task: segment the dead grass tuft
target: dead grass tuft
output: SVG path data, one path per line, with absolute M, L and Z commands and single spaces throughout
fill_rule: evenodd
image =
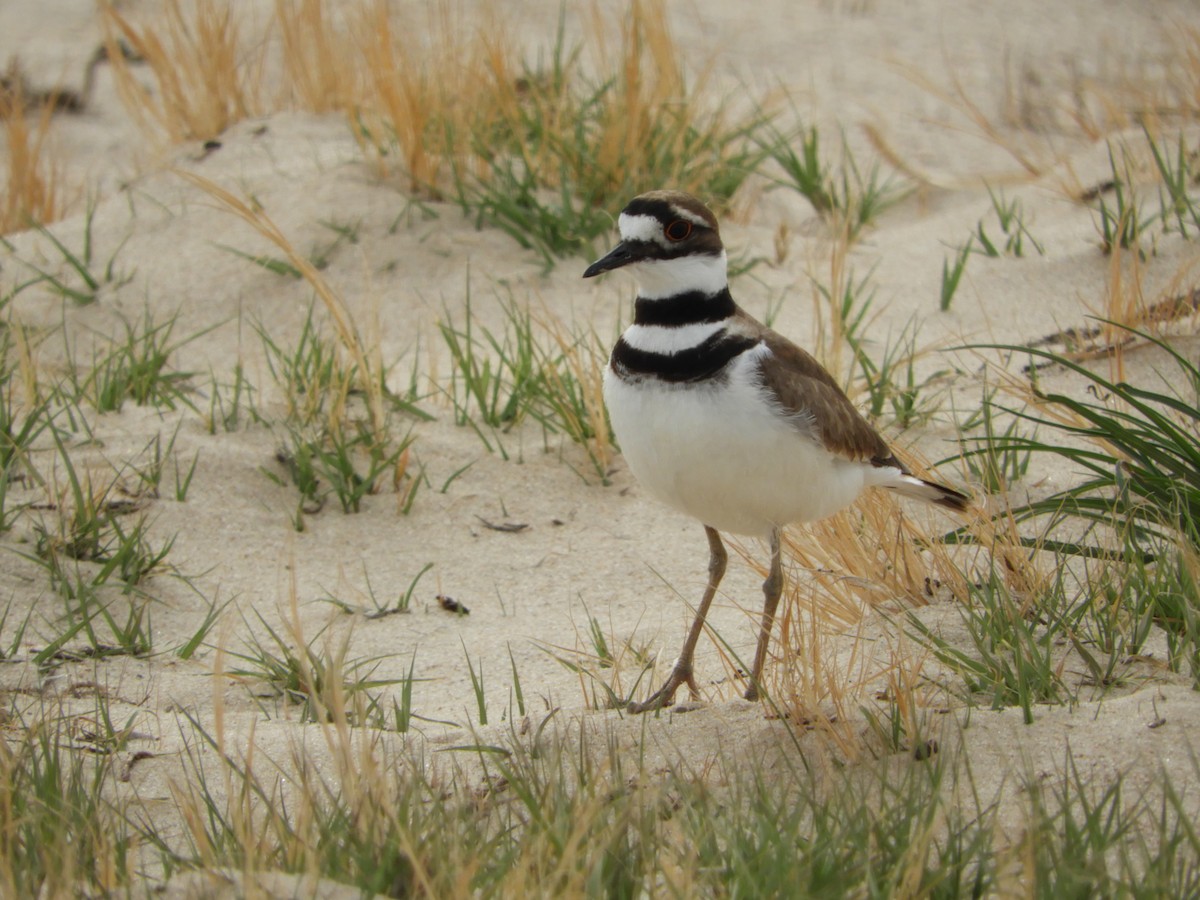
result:
M 603 395 L 603 373 L 607 357 L 607 348 L 592 331 L 576 334 L 546 307 L 541 312 L 533 316 L 533 320 L 551 339 L 561 361 L 557 366 L 550 360 L 543 360 L 542 374 L 545 381 L 545 394 L 557 415 L 563 429 L 572 440 L 584 447 L 597 472 L 603 477 L 611 465 L 615 450 Z
M 158 23 L 135 26 L 108 1 L 100 7 L 106 31 L 106 45 L 118 92 L 130 115 L 145 132 L 165 135 L 169 142 L 212 139 L 240 120 L 265 111 L 261 98 L 265 56 L 262 46 L 252 46 L 243 39 L 242 26 L 236 5 L 220 0 L 193 0 L 185 5 L 179 0 L 166 0 Z M 127 43 L 134 56 L 148 66 L 156 85 L 152 92 L 139 81 L 128 59 L 118 46 L 118 38 Z
M 47 142 L 53 110 L 51 106 L 42 106 L 32 121 L 25 99 L 19 90 L 8 91 L 0 90 L 0 113 L 6 150 L 7 164 L 0 201 L 0 235 L 27 228 L 34 224 L 47 224 L 61 217 L 65 207 L 63 192 L 64 175 L 61 166 L 53 159 Z
M 274 0 L 275 20 L 279 28 L 281 43 L 284 90 L 281 100 L 284 104 L 321 113 L 347 110 L 359 102 L 364 90 L 364 74 L 361 60 L 345 17 L 335 15 L 323 0 Z
M 1200 115 L 1200 27 L 1174 22 L 1164 28 L 1165 51 L 1160 54 L 1139 53 L 1132 60 L 1116 59 L 1109 69 L 1090 76 L 1079 76 L 1069 89 L 1073 104 L 1066 112 L 1067 118 L 1090 140 L 1100 140 L 1115 132 L 1143 126 L 1156 130 L 1166 123 L 1194 122 Z
M 135 24 L 108 2 L 103 7 L 109 53 L 120 95 L 138 125 L 173 142 L 213 138 L 235 122 L 275 106 L 345 113 L 362 148 L 382 176 L 403 179 L 409 192 L 432 200 L 452 197 L 467 206 L 494 192 L 503 197 L 526 191 L 572 195 L 586 207 L 606 208 L 656 183 L 691 190 L 721 205 L 757 163 L 748 138 L 764 114 L 736 117 L 707 97 L 706 66 L 690 85 L 662 1 L 636 0 L 618 15 L 595 3 L 584 41 L 568 47 L 562 32 L 546 57 L 533 67 L 523 60 L 519 37 L 506 20 L 489 7 L 469 14 L 451 0 L 401 12 L 382 0 L 340 8 L 321 0 L 275 0 L 272 15 L 280 40 L 247 39 L 244 16 L 228 0 L 169 0 L 157 21 Z M 149 67 L 155 88 L 148 91 L 117 47 L 118 37 Z M 284 86 L 275 99 L 266 98 L 264 71 L 279 69 Z
M 500 123 L 515 114 L 519 84 L 513 57 L 513 38 L 498 20 L 474 29 L 446 3 L 432 4 L 426 11 L 427 20 L 419 26 L 398 20 L 387 3 L 377 2 L 361 9 L 352 26 L 355 44 L 363 64 L 363 92 L 347 110 L 355 119 L 355 136 L 382 173 L 406 177 L 410 191 L 428 197 L 441 197 L 454 171 L 482 174 L 480 156 L 495 151 L 494 140 L 504 131 Z M 425 40 L 413 39 L 420 32 Z
M 910 739 L 916 732 L 915 716 L 932 701 L 916 688 L 927 651 L 915 645 L 889 648 L 860 636 L 873 610 L 888 615 L 948 597 L 958 602 L 969 602 L 969 581 L 978 577 L 977 568 L 992 566 L 1016 597 L 1041 597 L 1049 582 L 1038 552 L 1022 545 L 1016 522 L 1011 515 L 990 516 L 979 509 L 965 523 L 966 539 L 950 544 L 928 530 L 927 517 L 913 517 L 910 506 L 886 491 L 872 491 L 840 514 L 785 532 L 784 551 L 790 570 L 776 637 L 772 694 L 789 717 L 827 735 L 841 754 L 853 760 L 872 745 L 863 741 L 861 709 L 871 699 L 865 694 L 886 681 L 894 715 L 902 716 Z M 757 558 L 735 544 L 753 568 L 765 577 L 766 569 Z M 960 524 L 937 516 L 937 526 Z
M 588 186 L 584 199 L 595 206 L 614 198 L 629 195 L 632 185 L 650 183 L 646 150 L 652 146 L 665 157 L 686 161 L 676 186 L 684 190 L 697 191 L 710 175 L 686 160 L 694 137 L 689 131 L 697 122 L 703 130 L 721 131 L 720 114 L 705 125 L 701 100 L 706 88 L 703 75 L 689 86 L 684 74 L 680 50 L 670 30 L 664 3 L 634 1 L 619 26 L 615 50 L 603 37 L 611 30 L 599 5 L 592 5 L 590 33 L 595 36 L 594 67 L 599 73 L 612 73 L 613 89 L 598 95 L 592 151 L 584 155 L 567 154 L 574 182 Z M 720 168 L 722 159 L 705 157 L 703 167 Z

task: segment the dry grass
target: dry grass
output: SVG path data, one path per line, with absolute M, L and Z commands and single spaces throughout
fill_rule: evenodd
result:
M 1068 90 L 1073 104 L 1064 110 L 1066 119 L 1090 140 L 1101 140 L 1113 133 L 1144 125 L 1154 128 L 1169 122 L 1191 122 L 1200 117 L 1200 27 L 1173 21 L 1164 27 L 1165 51 L 1159 54 L 1137 53 L 1131 58 L 1115 56 L 1107 69 L 1088 77 L 1078 76 Z
M 3 130 L 7 164 L 4 176 L 3 191 L 0 195 L 0 235 L 27 228 L 32 224 L 46 224 L 62 217 L 66 203 L 63 194 L 64 176 L 61 166 L 55 162 L 48 146 L 48 139 L 53 108 L 43 105 L 36 113 L 28 108 L 20 91 L 0 91 L 0 121 Z
M 196 174 L 178 169 L 177 174 L 217 200 L 223 208 L 235 215 L 283 252 L 287 259 L 310 285 L 328 312 L 342 347 L 352 362 L 357 375 L 357 389 L 362 392 L 369 415 L 372 430 L 377 439 L 381 439 L 386 429 L 387 418 L 383 392 L 384 378 L 378 335 L 367 337 L 360 331 L 345 300 L 320 274 L 309 259 L 299 252 L 288 238 L 261 208 L 249 204 L 218 185 Z
M 170 0 L 157 20 L 136 24 L 108 3 L 103 8 L 116 84 L 129 112 L 141 127 L 172 142 L 213 138 L 238 120 L 279 107 L 345 113 L 361 146 L 382 175 L 403 180 L 408 191 L 427 198 L 457 197 L 505 178 L 533 178 L 540 190 L 573 192 L 584 205 L 607 208 L 652 184 L 668 183 L 723 203 L 745 176 L 749 165 L 743 139 L 763 116 L 737 117 L 708 99 L 703 75 L 689 85 L 663 2 L 636 2 L 618 15 L 594 4 L 584 44 L 569 47 L 560 40 L 536 69 L 525 63 L 518 33 L 495 9 L 467 12 L 449 0 L 401 13 L 382 0 L 335 8 L 324 0 L 275 0 L 273 22 L 279 41 L 256 37 L 234 4 L 217 0 Z M 115 44 L 121 37 L 148 66 L 156 87 L 148 92 Z M 283 88 L 269 100 L 263 73 L 279 69 Z
M 1023 171 L 977 173 L 973 180 L 995 186 L 1036 180 L 1059 166 L 1064 193 L 1077 198 L 1083 189 L 1071 182 L 1071 168 L 1064 158 L 1061 138 L 1077 138 L 1092 142 L 1103 140 L 1118 132 L 1145 126 L 1156 132 L 1163 125 L 1193 122 L 1200 116 L 1200 27 L 1174 22 L 1164 28 L 1162 52 L 1114 53 L 1100 59 L 1101 68 L 1096 72 L 1025 70 L 1007 72 L 1002 95 L 994 103 L 972 94 L 953 71 L 942 83 L 915 67 L 901 67 L 902 74 L 961 117 L 958 128 L 1004 150 Z M 951 179 L 925 171 L 893 149 L 877 126 L 868 126 L 868 138 L 888 162 L 922 185 L 949 188 L 965 187 L 972 179 Z
M 665 3 L 634 1 L 620 21 L 615 48 L 604 39 L 613 29 L 597 4 L 592 7 L 592 22 L 586 33 L 594 36 L 594 69 L 601 74 L 613 73 L 614 89 L 602 94 L 592 152 L 570 158 L 577 171 L 572 173 L 572 181 L 589 186 L 588 202 L 597 205 L 629 194 L 631 185 L 648 184 L 646 149 L 653 146 L 666 157 L 685 158 L 691 151 L 688 127 L 694 123 L 714 133 L 725 129 L 719 113 L 712 122 L 705 123 L 707 103 L 700 99 L 707 93 L 703 75 L 689 85 L 683 70 L 682 55 L 667 22 Z M 711 175 L 703 169 L 719 169 L 724 161 L 715 156 L 680 172 L 676 188 L 696 192 Z
M 106 33 L 106 45 L 118 92 L 132 118 L 148 133 L 164 135 L 169 142 L 212 139 L 241 119 L 266 111 L 261 98 L 265 57 L 262 46 L 247 44 L 236 5 L 220 0 L 195 0 L 184 5 L 180 0 L 167 0 L 157 23 L 137 26 L 108 2 L 101 6 Z M 142 85 L 118 44 L 122 38 L 153 75 L 156 90 L 150 92 Z
M 789 557 L 813 578 L 813 610 L 845 627 L 857 623 L 866 610 L 898 601 L 917 606 L 929 601 L 943 584 L 956 594 L 964 576 L 945 549 L 910 515 L 906 515 L 903 503 L 891 494 L 879 492 L 867 495 L 850 509 L 787 535 L 785 546 Z
M 852 244 L 848 231 L 841 229 L 833 232 L 829 242 L 814 248 L 814 255 L 807 262 L 814 326 L 813 344 L 811 351 L 820 363 L 839 380 L 844 389 L 849 389 L 852 371 L 854 332 L 859 329 L 869 330 L 880 311 L 869 309 L 870 294 L 858 290 L 859 283 L 866 287 L 866 280 L 858 281 L 851 258 Z M 843 309 L 842 304 L 847 297 L 854 297 L 855 309 Z M 859 310 L 864 314 L 861 323 L 855 324 Z M 828 278 L 820 268 L 827 261 Z
M 378 2 L 360 8 L 352 27 L 355 52 L 363 60 L 363 93 L 346 108 L 355 118 L 355 136 L 384 173 L 404 176 L 411 192 L 439 198 L 456 171 L 483 174 L 480 154 L 496 149 L 493 141 L 505 131 L 501 123 L 515 114 L 519 87 L 513 37 L 499 21 L 491 20 L 484 26 L 468 26 L 464 17 L 455 15 L 449 3 L 432 4 L 426 11 L 427 21 L 419 24 L 398 21 L 386 3 Z M 413 40 L 414 31 L 423 35 L 423 40 Z
M 552 398 L 563 428 L 570 437 L 585 448 L 597 472 L 603 476 L 610 468 L 615 452 L 603 392 L 603 373 L 607 358 L 607 349 L 591 331 L 577 335 L 548 309 L 544 307 L 540 314 L 533 316 L 533 320 L 551 339 L 561 358 L 560 365 L 547 364 L 543 368 L 547 397 Z
M 949 109 L 956 111 L 966 123 L 961 128 L 1004 150 L 1019 164 L 1024 173 L 987 173 L 982 176 L 987 183 L 995 185 L 1015 181 L 1034 179 L 1039 177 L 1059 161 L 1054 153 L 1047 148 L 1032 151 L 1029 146 L 1029 135 L 1025 132 L 1014 132 L 984 108 L 979 100 L 971 94 L 956 75 L 950 74 L 948 86 L 943 86 L 915 67 L 907 67 L 900 70 L 908 79 L 936 98 Z
M 279 28 L 282 56 L 283 103 L 318 113 L 342 111 L 352 108 L 363 94 L 364 75 L 361 57 L 357 51 L 347 21 L 331 12 L 324 0 L 274 0 L 275 20 Z
M 513 31 L 493 13 L 482 27 L 469 27 L 444 3 L 428 14 L 424 43 L 413 42 L 384 5 L 376 4 L 363 13 L 357 32 L 368 85 L 355 110 L 360 139 L 385 170 L 398 169 L 413 190 L 439 197 L 452 182 L 457 186 L 496 178 L 498 158 L 508 155 L 549 189 L 575 190 L 587 206 L 606 206 L 664 178 L 663 168 L 671 169 L 672 185 L 700 192 L 735 150 L 715 137 L 740 127 L 701 99 L 705 88 L 703 78 L 689 87 L 662 3 L 635 3 L 617 20 L 599 6 L 592 7 L 587 44 L 579 49 L 556 45 L 548 63 L 531 70 L 522 65 Z M 611 45 L 605 36 L 616 31 Z
M 849 508 L 823 520 L 785 531 L 783 553 L 790 568 L 776 635 L 772 642 L 774 665 L 769 665 L 780 709 L 793 720 L 826 734 L 839 754 L 850 760 L 878 751 L 879 734 L 862 730 L 862 715 L 883 682 L 892 715 L 901 716 L 910 741 L 921 731 L 918 720 L 929 706 L 946 700 L 919 677 L 929 649 L 903 640 L 862 640 L 861 629 L 879 625 L 878 612 L 888 617 L 947 597 L 958 603 L 971 602 L 969 585 L 993 569 L 1012 593 L 1031 604 L 1046 593 L 1050 580 L 1042 554 L 1022 545 L 1020 530 L 1005 496 L 995 498 L 991 509 L 975 508 L 963 517 L 951 517 L 910 504 L 885 491 L 870 491 Z M 750 565 L 765 578 L 766 570 L 757 556 L 734 544 Z M 945 543 L 941 535 L 961 526 L 965 535 L 955 543 Z M 931 477 L 918 462 L 913 466 L 919 475 Z M 748 616 L 756 621 L 757 611 L 748 607 Z

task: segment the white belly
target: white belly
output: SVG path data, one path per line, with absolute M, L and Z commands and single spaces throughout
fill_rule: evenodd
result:
M 720 531 L 764 537 L 775 526 L 824 518 L 852 503 L 865 486 L 869 465 L 838 459 L 767 405 L 761 390 L 748 378 L 749 359 L 736 365 L 727 382 L 698 385 L 669 385 L 648 379 L 634 384 L 625 383 L 606 368 L 603 388 L 612 426 L 626 461 L 638 481 L 656 498 Z

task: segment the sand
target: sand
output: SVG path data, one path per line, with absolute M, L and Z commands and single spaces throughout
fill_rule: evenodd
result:
M 511 459 L 487 451 L 473 430 L 458 426 L 444 396 L 421 401 L 435 421 L 412 423 L 413 459 L 428 481 L 406 514 L 392 493 L 370 496 L 359 514 L 343 515 L 333 501 L 295 530 L 296 493 L 276 459 L 282 429 L 257 423 L 211 435 L 196 412 L 135 406 L 92 418 L 92 436 L 79 435 L 71 457 L 98 471 L 127 468 L 159 434 L 196 473 L 183 503 L 168 489 L 143 502 L 153 544 L 172 540 L 169 572 L 152 577 L 154 656 L 68 664 L 42 676 L 27 660 L 61 629 L 61 606 L 30 552 L 31 516 L 0 537 L 0 598 L 31 621 L 17 660 L 0 668 L 4 685 L 94 709 L 87 684 L 107 694 L 117 720 L 132 717 L 138 737 L 123 753 L 152 752 L 130 771 L 141 797 L 166 799 L 188 728 L 180 710 L 209 725 L 219 697 L 230 742 L 253 739 L 271 755 L 305 739 L 298 711 L 229 674 L 268 627 L 347 644 L 348 659 L 373 661 L 375 679 L 402 679 L 413 666 L 420 738 L 436 746 L 502 738 L 511 724 L 513 667 L 532 717 L 555 709 L 567 728 L 613 729 L 624 742 L 652 747 L 657 765 L 700 762 L 738 746 L 793 746 L 769 709 L 740 700 L 713 638 L 703 638 L 696 658 L 705 703 L 649 722 L 593 708 L 593 687 L 559 661 L 587 658 L 589 617 L 598 621 L 612 647 L 642 646 L 657 656 L 656 681 L 673 659 L 704 581 L 705 543 L 701 527 L 649 499 L 616 457 L 607 485 L 600 484 L 581 449 L 529 422 L 502 438 Z M 1069 195 L 1108 176 L 1107 145 L 1070 120 L 1081 85 L 1116 91 L 1124 78 L 1155 77 L 1155 60 L 1169 48 L 1171 22 L 1196 22 L 1190 3 L 783 2 L 742 5 L 695 0 L 670 7 L 675 33 L 693 65 L 707 64 L 713 94 L 790 92 L 797 114 L 866 158 L 882 143 L 920 179 L 913 196 L 884 215 L 854 248 L 850 263 L 877 287 L 869 345 L 880 349 L 912 322 L 922 346 L 948 348 L 970 341 L 1023 342 L 1075 326 L 1105 308 L 1113 276 L 1092 212 Z M 148 314 L 158 323 L 175 316 L 173 367 L 196 374 L 205 410 L 210 374 L 226 384 L 242 364 L 266 419 L 280 420 L 283 401 L 269 374 L 257 329 L 285 348 L 293 346 L 313 301 L 308 284 L 257 268 L 227 249 L 271 253 L 266 242 L 174 171 L 193 172 L 257 202 L 302 250 L 330 239 L 321 222 L 356 223 L 358 240 L 337 249 L 323 274 L 364 324 L 377 319 L 383 360 L 394 361 L 393 386 L 449 378 L 437 322 L 462 320 L 468 299 L 481 327 L 502 328 L 501 301 L 509 295 L 610 340 L 630 313 L 633 283 L 622 275 L 583 282 L 584 259 L 562 261 L 550 272 L 499 229 L 478 229 L 449 203 L 392 228 L 407 199 L 397 187 L 373 175 L 341 116 L 282 112 L 236 124 L 207 152 L 197 144 L 158 147 L 137 132 L 103 67 L 86 111 L 56 119 L 53 144 L 80 199 L 52 231 L 67 246 L 80 246 L 86 227 L 83 196 L 94 198 L 94 259 L 112 260 L 118 277 L 88 306 L 65 302 L 40 286 L 19 293 L 5 315 L 46 338 L 36 355 L 47 374 L 62 370 L 64 332 L 80 347 Z M 1200 707 L 1187 679 L 1148 663 L 1126 689 L 1081 691 L 1075 704 L 1038 707 L 1029 726 L 1018 711 L 953 710 L 931 719 L 943 743 L 961 741 L 987 792 L 1012 786 L 1023 772 L 1059 772 L 1068 748 L 1088 773 L 1150 779 L 1162 768 L 1183 785 L 1197 778 L 1190 754 Z M 732 284 L 736 300 L 757 316 L 778 305 L 775 328 L 809 346 L 819 331 L 811 276 L 828 277 L 828 240 L 811 206 L 795 193 L 749 184 L 722 230 L 731 251 L 768 260 Z M 0 62 L 16 55 L 32 83 L 74 83 L 101 37 L 90 0 L 0 5 Z M 972 260 L 950 311 L 937 310 L 942 263 L 992 209 L 984 180 L 1020 200 L 1044 255 Z M 709 621 L 743 659 L 752 655 L 760 576 L 736 556 Z M 28 264 L 63 269 L 46 237 L 24 231 L 0 252 L 0 294 L 28 276 Z M 1186 241 L 1163 238 L 1142 274 L 1148 301 L 1169 295 L 1196 256 Z M 921 357 L 919 374 L 954 368 L 955 402 L 979 403 L 978 356 L 946 350 Z M 934 460 L 953 453 L 955 431 L 946 413 L 893 438 Z M 372 619 L 343 613 L 328 598 L 364 608 L 399 597 L 426 566 L 408 613 Z M 551 41 L 558 3 L 520 4 L 529 46 Z M 193 635 L 213 603 L 225 610 L 203 647 L 186 661 L 169 652 Z M 1044 493 L 1069 482 L 1074 474 L 1038 461 L 1025 486 Z M 949 635 L 962 628 L 956 606 L 943 597 L 919 614 Z M 1149 375 L 1163 356 L 1143 350 L 1126 355 L 1127 373 Z M 958 90 L 999 129 L 986 136 L 955 100 Z M 490 725 L 481 731 L 471 672 L 483 674 Z M 608 677 L 626 692 L 639 675 L 629 656 Z M 803 733 L 803 753 L 838 753 L 819 733 Z M 568 3 L 567 33 L 578 34 L 587 20 Z M 466 605 L 469 616 L 442 610 L 438 594 Z M 1079 391 L 1079 381 L 1051 372 L 1054 385 Z M 807 574 L 792 570 L 794 596 L 803 596 Z M 147 15 L 152 3 L 128 3 L 126 16 Z M 868 613 L 865 629 L 896 628 Z M 525 524 L 520 531 L 496 531 L 486 524 Z M 842 650 L 854 636 L 829 635 Z

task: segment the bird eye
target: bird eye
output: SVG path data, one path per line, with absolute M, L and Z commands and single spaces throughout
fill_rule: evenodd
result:
M 680 219 L 676 219 L 666 226 L 664 233 L 669 240 L 675 242 L 679 242 L 684 240 L 689 237 L 692 231 L 692 223 L 686 220 Z

